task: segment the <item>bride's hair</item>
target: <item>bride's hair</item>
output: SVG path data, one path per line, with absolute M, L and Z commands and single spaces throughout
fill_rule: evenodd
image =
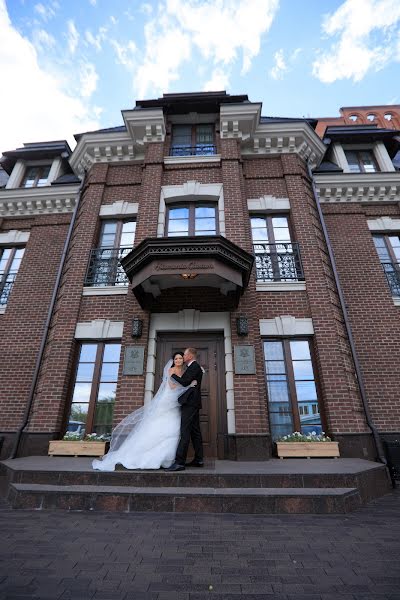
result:
M 178 355 L 182 357 L 183 359 L 183 354 L 185 354 L 181 351 L 178 351 L 174 353 L 172 357 L 173 365 L 174 363 L 175 357 Z

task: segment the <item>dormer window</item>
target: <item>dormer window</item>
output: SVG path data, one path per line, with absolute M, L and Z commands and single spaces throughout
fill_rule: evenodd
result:
M 216 152 L 214 141 L 214 128 L 213 124 L 199 124 L 195 125 L 172 125 L 172 136 L 170 152 L 170 156 L 214 155 Z
M 51 165 L 49 164 L 46 165 L 36 166 L 27 166 L 24 176 L 21 183 L 20 187 L 27 188 L 47 186 Z
M 371 173 L 378 172 L 379 168 L 375 158 L 372 150 L 345 150 L 346 157 L 349 167 L 351 173 Z

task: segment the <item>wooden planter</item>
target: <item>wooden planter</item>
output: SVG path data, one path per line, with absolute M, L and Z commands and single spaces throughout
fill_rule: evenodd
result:
M 340 456 L 338 442 L 276 442 L 278 456 L 282 459 L 285 457 L 289 458 L 298 457 L 304 457 L 308 458 L 315 457 L 332 457 L 336 458 Z
M 48 454 L 51 456 L 75 456 L 73 457 L 82 456 L 96 456 L 101 457 L 106 453 L 109 447 L 109 442 L 101 441 L 93 441 L 91 442 L 83 441 L 55 440 L 49 442 Z

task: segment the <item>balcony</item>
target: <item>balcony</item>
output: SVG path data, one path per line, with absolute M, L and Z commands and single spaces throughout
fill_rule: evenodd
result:
M 211 144 L 196 144 L 195 146 L 181 145 L 173 144 L 170 148 L 170 156 L 178 157 L 197 156 L 211 156 L 216 155 L 216 149 L 215 145 Z
M 101 247 L 92 249 L 85 279 L 85 286 L 99 287 L 110 286 L 127 286 L 129 282 L 124 270 L 121 265 L 120 260 L 133 249 L 129 247 L 115 248 L 109 248 Z
M 391 293 L 393 297 L 400 297 L 400 263 L 386 262 L 388 263 L 381 263 L 386 276 Z
M 288 243 L 265 244 L 257 244 L 253 245 L 256 264 L 256 277 L 257 281 L 266 282 L 297 282 L 304 281 L 304 276 L 299 247 L 299 243 Z
M 170 310 L 176 305 L 180 309 L 191 306 L 191 298 L 205 295 L 212 305 L 213 299 L 223 305 L 225 310 L 234 309 L 238 305 L 240 296 L 248 284 L 254 260 L 253 256 L 222 236 L 206 236 L 163 238 L 148 238 L 132 250 L 120 261 L 132 285 L 133 292 L 142 307 L 155 310 L 166 306 L 164 300 L 168 301 Z
M 0 278 L 0 308 L 5 308 L 17 275 L 17 272 L 10 271 L 2 282 Z

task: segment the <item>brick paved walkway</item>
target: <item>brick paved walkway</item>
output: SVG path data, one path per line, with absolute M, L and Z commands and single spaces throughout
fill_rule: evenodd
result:
M 247 600 L 400 600 L 400 488 L 391 494 L 351 514 L 330 516 L 322 515 L 230 515 L 135 513 L 128 514 L 102 513 L 10 511 L 4 503 L 0 505 L 0 599 L 103 600 L 236 600 L 243 597 Z

